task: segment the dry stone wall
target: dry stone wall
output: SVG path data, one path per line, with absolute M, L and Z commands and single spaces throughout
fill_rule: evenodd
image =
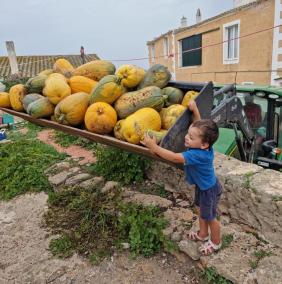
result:
M 242 162 L 238 160 L 216 153 L 215 164 L 216 173 L 223 187 L 223 195 L 220 206 L 220 211 L 224 214 L 229 215 L 231 219 L 239 223 L 247 225 L 252 228 L 256 229 L 262 238 L 278 246 L 282 247 L 282 173 L 271 170 L 266 170 L 256 165 Z M 186 184 L 183 171 L 159 162 L 155 162 L 147 173 L 148 177 L 155 182 L 164 184 L 169 191 L 178 192 L 184 192 L 189 200 L 193 200 L 194 192 L 194 188 Z

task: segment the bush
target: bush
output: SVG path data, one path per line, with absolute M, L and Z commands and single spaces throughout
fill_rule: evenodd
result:
M 112 180 L 120 182 L 125 185 L 129 184 L 133 182 L 142 182 L 145 177 L 145 170 L 150 166 L 150 161 L 144 157 L 115 148 L 105 146 L 98 144 L 95 152 L 96 154 L 97 161 L 94 165 L 90 167 L 90 171 L 92 171 L 98 174 L 104 176 L 108 180 Z

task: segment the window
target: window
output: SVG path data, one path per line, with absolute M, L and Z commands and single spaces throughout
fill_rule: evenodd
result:
M 201 50 L 202 44 L 202 35 L 200 34 L 196 35 L 185 38 L 181 40 L 179 45 L 180 53 L 180 67 L 194 66 L 201 65 L 202 63 L 202 48 Z
M 239 63 L 239 48 L 240 44 L 239 40 L 240 32 L 240 22 L 239 20 L 227 24 L 223 26 L 223 37 L 224 41 L 223 46 L 223 63 L 226 64 L 234 64 Z
M 167 58 L 169 54 L 169 44 L 168 39 L 169 38 L 165 37 L 163 42 L 164 50 L 164 56 Z
M 155 47 L 154 43 L 151 47 L 151 58 L 152 62 L 155 62 Z

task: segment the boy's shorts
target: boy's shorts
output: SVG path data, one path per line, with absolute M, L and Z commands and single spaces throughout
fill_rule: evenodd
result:
M 218 203 L 220 199 L 222 191 L 221 186 L 217 178 L 216 184 L 212 187 L 207 190 L 200 190 L 196 185 L 195 194 L 195 201 L 194 201 L 196 206 L 200 207 L 200 217 L 205 220 L 207 221 L 211 221 L 217 217 L 217 209 Z

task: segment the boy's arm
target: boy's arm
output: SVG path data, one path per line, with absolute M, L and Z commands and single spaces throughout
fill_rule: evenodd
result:
M 189 109 L 192 113 L 193 111 L 193 122 L 200 120 L 201 120 L 200 112 L 199 111 L 195 101 L 193 100 L 191 100 L 188 106 Z
M 142 144 L 149 148 L 150 151 L 155 154 L 163 158 L 164 159 L 174 163 L 180 163 L 184 164 L 185 161 L 183 155 L 180 153 L 175 153 L 169 150 L 163 148 L 158 145 L 157 145 L 155 137 L 151 138 L 149 135 L 145 135 L 144 140 L 141 141 Z

